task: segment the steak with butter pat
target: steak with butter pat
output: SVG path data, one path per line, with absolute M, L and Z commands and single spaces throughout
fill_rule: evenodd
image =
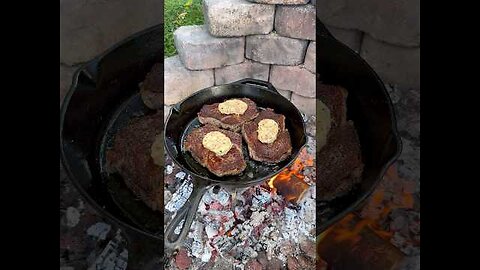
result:
M 332 131 L 327 143 L 321 151 L 317 155 L 316 164 L 317 162 L 317 199 L 322 200 L 331 200 L 346 193 L 352 189 L 355 185 L 361 181 L 361 177 L 363 170 L 363 166 L 360 143 L 352 121 L 348 121 L 338 128 Z
M 255 120 L 245 124 L 242 127 L 242 134 L 248 146 L 249 154 L 251 158 L 257 161 L 269 163 L 277 163 L 283 161 L 290 155 L 292 150 L 290 134 L 285 127 L 285 115 L 275 113 L 272 109 L 267 109 L 260 112 L 258 116 Z M 258 123 L 264 119 L 273 119 L 278 125 L 278 133 L 276 139 L 271 143 L 262 143 L 258 138 Z
M 206 124 L 206 125 L 195 129 L 187 135 L 184 144 L 185 150 L 191 153 L 193 158 L 204 167 L 217 176 L 236 175 L 241 173 L 246 167 L 246 163 L 243 156 L 241 135 L 231 131 L 223 130 L 216 126 L 211 124 Z M 232 146 L 228 151 L 228 152 L 220 156 L 214 152 L 204 147 L 203 140 L 206 135 L 215 131 L 220 132 L 230 139 Z
M 216 103 L 203 106 L 198 114 L 199 121 L 203 124 L 211 124 L 221 128 L 230 130 L 238 133 L 241 129 L 241 125 L 257 117 L 259 112 L 256 104 L 251 99 L 245 98 L 241 98 L 236 100 L 244 102 L 247 106 L 246 110 L 241 114 L 237 114 L 233 113 L 229 114 L 222 113 L 219 109 L 220 103 Z
M 157 152 L 158 148 L 164 146 L 159 146 L 158 137 L 162 138 L 160 132 L 163 127 L 163 112 L 160 111 L 153 115 L 139 117 L 132 120 L 116 134 L 114 140 L 112 148 L 106 151 L 107 170 L 109 174 L 117 173 L 121 175 L 127 187 L 148 206 L 154 210 L 163 211 L 163 181 L 161 181 L 163 174 L 163 161 L 159 153 L 152 153 L 152 149 Z

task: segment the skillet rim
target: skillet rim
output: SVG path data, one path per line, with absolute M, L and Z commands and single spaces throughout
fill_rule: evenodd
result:
M 130 230 L 146 237 L 151 237 L 157 240 L 164 241 L 164 236 L 151 233 L 128 223 L 118 218 L 98 204 L 96 200 L 86 191 L 72 172 L 64 150 L 64 144 L 63 131 L 65 116 L 72 96 L 77 88 L 79 75 L 83 72 L 89 79 L 96 81 L 95 77 L 89 71 L 97 68 L 101 60 L 115 50 L 129 42 L 135 40 L 139 37 L 156 30 L 163 29 L 163 23 L 161 23 L 147 28 L 141 31 L 135 33 L 123 39 L 97 56 L 81 65 L 74 73 L 72 77 L 72 81 L 70 87 L 63 100 L 60 110 L 60 158 L 63 167 L 70 181 L 79 193 L 99 214 L 103 215 L 118 227 L 122 227 L 126 229 L 125 235 L 128 236 L 127 232 Z M 163 210 L 158 212 L 163 214 Z
M 263 177 L 249 181 L 243 181 L 240 183 L 233 181 L 225 181 L 213 179 L 200 175 L 187 168 L 175 158 L 169 147 L 166 147 L 167 141 L 166 132 L 164 132 L 164 143 L 167 154 L 172 158 L 173 162 L 192 176 L 192 178 L 204 181 L 209 184 L 213 183 L 225 186 L 250 186 L 261 182 L 278 174 L 286 168 L 291 166 L 307 143 L 306 133 L 306 129 L 301 112 L 299 110 L 293 103 L 277 92 L 263 88 L 245 84 L 241 84 L 237 81 L 228 84 L 218 85 L 205 88 L 194 93 L 175 104 L 171 107 L 165 122 L 165 131 L 174 110 L 178 113 L 180 113 L 180 107 L 185 102 L 204 92 L 213 90 L 217 88 L 228 86 L 250 87 L 256 89 L 256 91 L 264 91 L 283 98 L 291 106 L 295 109 L 297 116 L 301 119 L 302 127 L 303 141 L 297 151 L 290 156 L 291 160 L 277 170 Z
M 365 68 L 367 69 L 368 73 L 372 74 L 383 95 L 383 98 L 388 108 L 390 119 L 390 126 L 391 141 L 385 145 L 385 148 L 390 147 L 396 147 L 390 158 L 386 157 L 373 184 L 364 192 L 359 194 L 358 198 L 326 222 L 320 225 L 317 229 L 318 232 L 317 237 L 348 214 L 357 209 L 367 202 L 368 197 L 370 197 L 383 179 L 386 172 L 396 161 L 402 153 L 403 144 L 398 130 L 397 119 L 393 103 L 388 92 L 385 87 L 385 83 L 381 79 L 374 69 L 370 66 L 366 60 L 349 47 L 338 40 L 327 30 L 327 34 L 320 35 L 320 37 L 334 43 L 346 53 L 350 54 L 354 58 Z M 316 83 L 322 83 L 317 78 Z M 321 21 L 317 17 L 317 22 Z M 364 178 L 362 174 L 362 182 Z

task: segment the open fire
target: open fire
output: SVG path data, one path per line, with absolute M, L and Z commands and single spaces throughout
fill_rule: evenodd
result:
M 313 158 L 308 155 L 306 149 L 303 149 L 298 159 L 296 159 L 291 167 L 286 169 L 277 175 L 271 178 L 267 183 L 270 188 L 271 188 L 272 192 L 276 192 L 284 197 L 288 201 L 292 203 L 296 203 L 302 199 L 309 186 L 304 180 L 303 170 L 306 166 L 313 167 Z
M 288 168 L 262 185 L 240 189 L 230 190 L 220 187 L 212 188 L 204 195 L 195 219 L 183 248 L 168 261 L 165 269 L 202 269 L 216 265 L 231 266 L 237 269 L 249 269 L 260 265 L 265 269 L 281 269 L 287 266 L 291 269 L 315 269 L 315 198 L 316 192 L 314 162 L 313 154 L 314 144 L 311 150 L 304 149 L 297 160 Z M 171 185 L 167 190 L 176 191 L 166 195 L 167 223 L 188 197 L 191 186 L 186 175 L 172 164 L 166 164 L 166 178 Z M 187 263 L 188 267 L 182 268 Z
M 401 226 L 395 217 L 395 211 L 407 211 L 414 207 L 414 198 L 410 189 L 405 188 L 398 190 L 401 183 L 406 182 L 398 176 L 396 167 L 392 165 L 387 172 L 383 181 L 368 201 L 367 205 L 357 212 L 350 213 L 338 222 L 317 237 L 317 258 L 321 269 L 327 269 L 327 265 L 331 264 L 349 269 L 392 269 L 404 261 L 406 255 L 410 255 L 407 248 L 418 247 L 421 243 L 415 236 L 419 229 L 419 219 L 412 218 L 406 226 Z M 397 188 L 392 190 L 392 186 Z

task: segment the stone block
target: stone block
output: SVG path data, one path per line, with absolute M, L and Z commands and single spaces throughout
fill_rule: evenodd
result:
M 261 80 L 268 81 L 270 65 L 247 60 L 245 62 L 238 64 L 215 69 L 215 85 L 225 84 L 237 81 L 246 78 L 260 79 Z
M 187 69 L 194 70 L 200 70 L 216 68 L 228 65 L 238 64 L 244 61 L 245 41 L 244 37 L 224 38 L 215 37 L 209 34 L 205 26 L 198 25 L 197 25 L 179 27 L 174 33 L 175 46 L 182 62 Z
M 420 89 L 420 48 L 415 48 L 401 47 L 385 43 L 377 40 L 367 35 L 364 37 L 360 54 L 372 67 L 384 81 L 398 86 L 404 88 L 409 88 Z
M 288 65 L 297 65 L 303 63 L 305 53 L 308 43 L 307 41 L 280 36 L 276 33 L 272 33 L 267 35 L 254 35 L 246 37 L 246 50 L 245 52 L 246 58 L 267 64 Z
M 275 7 L 274 5 L 252 3 L 245 0 L 203 0 L 204 17 L 209 31 L 214 36 L 222 37 L 243 36 L 257 34 L 267 34 L 273 30 Z
M 274 87 L 278 88 L 276 89 L 288 90 L 300 95 L 307 97 L 315 97 L 316 93 L 315 85 L 316 85 L 315 75 L 303 67 L 301 66 L 280 66 L 272 65 L 270 73 L 270 81 Z
M 172 56 L 164 60 L 164 102 L 165 105 L 172 105 L 184 99 L 197 91 L 214 85 L 214 73 L 212 69 L 208 70 L 194 71 L 186 69 L 183 65 L 178 56 Z
M 316 10 L 315 6 L 311 5 L 285 6 L 278 5 L 276 10 L 275 19 L 275 31 L 280 35 L 289 37 L 294 38 L 312 40 L 316 40 Z

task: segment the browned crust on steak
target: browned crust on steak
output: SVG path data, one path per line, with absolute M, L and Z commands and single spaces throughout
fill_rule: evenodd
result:
M 163 90 L 164 86 L 163 81 L 163 65 L 160 63 L 156 63 L 152 68 L 147 74 L 143 82 L 139 85 L 141 97 L 145 105 L 151 109 L 159 109 L 163 107 Z
M 320 100 L 329 108 L 331 114 L 332 122 L 332 129 L 333 129 L 342 125 L 347 121 L 347 113 L 346 100 L 348 96 L 347 90 L 342 87 L 330 85 L 320 84 L 317 89 L 317 95 Z
M 163 173 L 163 169 L 159 166 L 155 164 L 151 156 L 151 148 L 156 136 L 160 132 L 163 127 L 162 120 L 163 116 L 161 111 L 153 115 L 141 117 L 134 119 L 118 132 L 114 139 L 113 147 L 106 152 L 106 168 L 109 173 L 117 173 L 121 175 L 128 188 L 147 205 L 154 210 L 163 210 Z
M 235 132 L 239 132 L 243 124 L 254 119 L 258 116 L 258 109 L 256 104 L 251 99 L 245 98 L 239 98 L 243 101 L 248 105 L 247 109 L 243 115 L 234 115 L 236 114 L 228 115 L 222 114 L 218 109 L 219 103 L 209 104 L 203 106 L 198 114 L 199 121 L 203 124 L 211 124 L 221 128 L 230 130 Z
M 271 109 L 267 109 L 260 112 L 258 116 L 254 121 L 247 123 L 242 126 L 242 134 L 248 146 L 249 154 L 251 158 L 257 161 L 269 163 L 277 163 L 286 159 L 291 153 L 292 149 L 290 135 L 288 131 L 285 127 L 285 116 L 276 113 Z M 279 132 L 276 140 L 270 144 L 265 144 L 259 141 L 257 130 L 259 121 L 269 118 L 275 121 L 279 126 Z
M 332 131 L 327 143 L 317 155 L 316 163 L 317 169 L 317 199 L 322 200 L 330 200 L 351 190 L 355 184 L 360 183 L 363 167 L 360 143 L 352 121 L 348 121 L 343 125 Z
M 190 152 L 195 160 L 214 174 L 220 177 L 228 175 L 236 175 L 241 173 L 246 167 L 246 163 L 243 156 L 241 135 L 231 131 L 221 129 L 218 127 L 211 124 L 206 124 L 206 125 L 195 129 L 188 134 L 184 142 L 184 147 L 186 151 Z M 224 133 L 231 141 L 233 146 L 224 156 L 218 156 L 213 152 L 203 147 L 202 141 L 205 135 L 213 131 L 218 131 Z

